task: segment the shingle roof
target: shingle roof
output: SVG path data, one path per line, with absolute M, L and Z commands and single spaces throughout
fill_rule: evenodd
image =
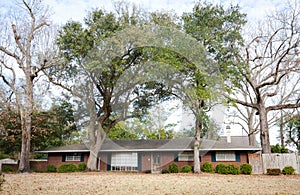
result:
M 105 140 L 101 148 L 100 152 L 114 152 L 137 151 L 182 151 L 193 150 L 194 137 L 188 137 L 186 138 L 167 139 L 153 140 Z M 213 140 L 201 139 L 199 150 L 253 150 L 257 151 L 261 149 L 260 148 L 257 143 L 255 146 L 249 146 L 248 137 L 244 136 L 231 136 L 231 143 L 227 143 L 226 137 L 222 137 L 218 140 Z M 75 144 L 71 145 L 53 148 L 47 149 L 43 151 L 37 151 L 42 153 L 65 152 L 88 152 L 88 146 L 84 144 Z

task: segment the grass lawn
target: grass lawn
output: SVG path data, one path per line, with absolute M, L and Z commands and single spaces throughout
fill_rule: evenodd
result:
M 3 191 L 0 191 L 0 194 L 64 194 L 80 194 L 84 195 L 91 194 L 124 194 L 128 195 L 135 194 L 140 194 L 144 195 L 149 194 L 300 194 L 300 175 L 285 176 L 249 175 L 226 175 L 201 173 L 200 175 L 188 174 L 153 174 L 131 173 L 101 172 L 89 172 L 85 173 L 43 173 L 21 174 L 5 174 L 6 181 L 3 185 Z

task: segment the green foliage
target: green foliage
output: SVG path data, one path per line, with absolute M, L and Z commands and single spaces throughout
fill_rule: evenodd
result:
M 178 173 L 179 171 L 178 165 L 174 163 L 173 163 L 171 164 L 170 164 L 168 169 L 169 171 L 169 173 Z
M 11 157 L 7 154 L 3 154 L 1 151 L 0 153 L 0 160 L 3 159 L 4 159 Z
M 2 165 L 2 171 L 5 172 L 15 172 L 18 171 L 14 168 L 8 165 Z
M 295 169 L 291 166 L 287 166 L 283 168 L 285 169 L 282 170 L 282 173 L 286 175 L 290 175 L 295 174 Z
M 285 127 L 286 137 L 286 143 L 297 148 L 297 149 L 300 154 L 300 114 L 293 116 L 292 118 L 287 121 L 284 127 Z
M 146 174 L 150 174 L 151 172 L 151 170 L 146 170 L 145 172 Z
M 78 163 L 78 171 L 82 171 L 80 172 L 86 171 L 87 167 L 88 166 L 84 163 L 80 163 L 79 165 Z
M 77 131 L 75 126 L 72 105 L 68 102 L 64 100 L 60 100 L 59 102 L 53 104 L 49 110 L 45 111 L 41 111 L 35 110 L 32 117 L 32 123 L 33 127 L 31 141 L 31 150 L 41 150 L 52 147 L 56 147 L 73 143 L 74 136 Z M 13 156 L 19 152 L 21 147 L 21 120 L 20 115 L 17 111 L 12 109 L 4 116 L 0 114 L 0 125 L 4 126 L 6 131 L 4 135 L 0 134 L 0 147 L 2 151 L 6 154 Z
M 46 171 L 49 172 L 56 172 L 57 171 L 55 165 L 51 164 L 47 166 Z
M 227 165 L 222 163 L 220 163 L 216 165 L 216 173 L 223 174 L 228 174 L 228 172 Z
M 184 173 L 188 173 L 192 172 L 193 167 L 189 165 L 184 165 L 186 166 L 183 166 L 180 172 Z
M 236 175 L 240 173 L 240 168 L 237 166 L 233 164 L 229 164 L 228 166 L 227 164 L 227 168 L 226 166 L 228 174 L 231 174 Z
M 202 166 L 202 171 L 205 172 L 213 173 L 214 171 L 212 163 L 208 162 L 204 162 Z
M 162 172 L 162 174 L 168 174 L 169 172 L 169 170 L 167 169 L 163 169 Z
M 217 164 L 216 168 L 216 172 L 220 174 L 233 174 L 235 175 L 240 173 L 240 170 L 238 166 L 231 164 L 226 164 L 221 163 Z
M 72 164 L 63 164 L 59 166 L 58 169 L 58 173 L 75 172 L 77 171 L 77 169 L 76 165 Z
M 282 147 L 278 144 L 274 145 L 276 146 L 272 145 L 271 146 L 271 152 L 274 153 L 288 153 L 288 149 L 284 147 Z
M 251 174 L 252 172 L 252 165 L 250 164 L 243 164 L 240 166 L 240 170 L 242 174 Z
M 130 129 L 128 127 L 124 122 L 119 122 L 111 129 L 109 135 L 108 133 L 108 138 L 112 140 L 134 140 L 138 139 L 138 138 L 137 134 Z
M 206 3 L 198 2 L 195 6 L 192 13 L 187 13 L 183 15 L 184 27 L 185 31 L 196 39 L 205 46 L 208 53 L 215 61 L 218 65 L 219 69 L 224 76 L 224 78 L 229 78 L 234 84 L 238 84 L 240 81 L 237 79 L 242 75 L 238 74 L 238 67 L 242 65 L 235 60 L 239 59 L 240 51 L 239 53 L 240 48 L 243 44 L 243 39 L 241 34 L 242 28 L 246 22 L 246 14 L 240 13 L 240 6 L 231 6 L 226 9 L 221 5 L 214 5 L 210 3 Z M 231 65 L 235 64 L 235 66 Z
M 280 175 L 281 174 L 281 170 L 277 168 L 271 168 L 267 169 L 267 174 L 272 175 Z
M 2 186 L 4 183 L 5 182 L 4 175 L 1 171 L 0 169 L 0 191 L 2 191 Z

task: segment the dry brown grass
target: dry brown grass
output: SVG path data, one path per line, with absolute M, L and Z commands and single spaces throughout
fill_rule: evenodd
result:
M 300 175 L 289 176 L 243 175 L 236 175 L 202 174 L 198 175 L 190 174 L 150 174 L 128 173 L 96 172 L 91 172 L 87 173 L 43 173 L 21 174 L 5 174 L 6 183 L 3 186 L 3 190 L 0 194 L 76 194 L 124 194 L 128 195 L 135 194 L 221 194 L 300 194 Z

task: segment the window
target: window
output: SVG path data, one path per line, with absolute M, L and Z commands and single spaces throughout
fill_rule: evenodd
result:
M 75 154 L 70 155 L 66 155 L 66 161 L 81 161 L 81 154 L 73 153 Z
M 113 153 L 111 156 L 111 170 L 114 171 L 137 171 L 138 169 L 138 157 L 137 153 L 133 153 L 135 152 L 131 153 Z
M 178 161 L 194 161 L 194 154 L 192 153 L 179 153 L 178 157 Z
M 234 151 L 228 151 L 224 152 L 216 152 L 216 161 L 236 161 L 236 156 Z

